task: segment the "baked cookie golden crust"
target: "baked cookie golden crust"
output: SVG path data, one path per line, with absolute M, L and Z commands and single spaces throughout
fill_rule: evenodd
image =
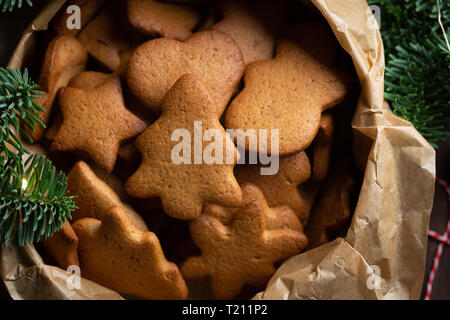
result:
M 263 208 L 259 202 L 254 202 L 242 208 L 236 215 L 230 227 L 225 226 L 218 220 L 210 216 L 204 215 L 190 223 L 191 236 L 196 244 L 201 250 L 202 254 L 188 259 L 181 268 L 183 276 L 189 279 L 202 279 L 210 277 L 212 294 L 217 299 L 230 299 L 236 296 L 246 283 L 258 288 L 264 287 L 275 271 L 274 263 L 285 259 L 301 251 L 307 244 L 307 237 L 301 232 L 289 229 L 267 230 L 266 220 Z
M 109 172 L 113 170 L 115 164 L 120 143 L 135 136 L 144 131 L 147 127 L 145 123 L 125 108 L 119 77 L 114 77 L 93 90 L 85 90 L 67 87 L 62 89 L 59 95 L 59 102 L 63 117 L 63 122 L 51 145 L 52 150 L 59 151 L 74 151 L 86 153 L 92 160 Z
M 99 86 L 105 82 L 112 77 L 112 75 L 105 73 L 93 71 L 84 71 L 79 73 L 70 80 L 67 86 L 69 87 L 82 89 L 85 90 L 93 89 Z M 60 127 L 62 123 L 62 116 L 60 110 L 58 110 L 50 126 L 46 132 L 45 137 L 49 140 L 53 140 L 57 134 Z
M 80 41 L 85 47 L 91 56 L 95 58 L 99 62 L 113 72 L 120 67 L 122 63 L 122 59 L 121 54 L 130 49 L 133 45 L 134 40 L 133 35 L 129 33 L 121 23 L 120 16 L 116 11 L 117 9 L 114 7 L 111 1 L 108 6 L 98 15 L 88 23 L 86 27 L 82 30 L 78 37 Z
M 318 130 L 322 111 L 331 108 L 343 100 L 347 92 L 347 76 L 332 66 L 333 61 L 337 47 L 336 41 L 327 25 L 317 22 L 303 22 L 290 28 L 286 35 L 277 44 L 276 55 L 274 59 L 268 61 L 256 62 L 247 66 L 244 78 L 245 87 L 231 103 L 227 111 L 225 121 L 226 129 L 267 129 L 270 134 L 273 129 L 279 130 L 279 154 L 283 156 L 293 154 L 303 150 L 310 145 Z M 244 148 L 254 152 L 259 150 L 251 150 L 252 146 L 247 143 Z M 271 150 L 271 140 L 266 147 Z
M 132 209 L 132 207 L 122 201 L 118 195 L 102 180 L 97 176 L 85 162 L 78 161 L 67 176 L 68 186 L 68 190 L 71 195 L 76 195 L 77 197 L 75 201 L 78 209 L 72 213 L 73 222 L 83 218 L 94 218 L 102 220 L 104 212 L 109 208 L 113 206 L 118 206 L 126 212 L 130 219 L 139 230 L 148 230 L 144 221 L 138 213 Z
M 142 198 L 161 197 L 164 211 L 171 217 L 186 220 L 194 219 L 201 214 L 204 202 L 213 202 L 229 206 L 239 206 L 241 202 L 241 190 L 233 174 L 233 168 L 238 160 L 238 152 L 218 120 L 216 105 L 202 84 L 193 75 L 184 75 L 175 84 L 163 99 L 161 117 L 146 130 L 142 135 L 137 138 L 135 143 L 142 155 L 142 163 L 137 172 L 130 177 L 126 184 L 126 191 L 132 196 Z M 194 138 L 191 141 L 183 140 L 190 151 L 183 151 L 183 162 L 174 161 L 174 156 L 178 157 L 182 153 L 176 153 L 173 157 L 174 147 L 182 143 L 172 138 L 173 133 L 179 129 L 186 130 L 192 138 L 195 134 L 195 122 L 200 123 L 203 132 L 212 129 L 219 133 L 222 144 L 223 152 L 218 162 L 209 164 L 203 161 L 197 165 L 191 155 L 195 153 Z M 226 147 L 231 149 L 230 159 L 227 158 Z M 202 151 L 208 143 L 203 141 Z M 191 158 L 184 161 L 185 156 Z
M 66 269 L 70 266 L 74 265 L 79 267 L 79 262 L 77 250 L 78 246 L 78 238 L 75 233 L 70 223 L 66 221 L 61 230 L 55 233 L 49 238 L 41 242 L 44 249 L 57 263 L 61 268 Z
M 78 40 L 71 36 L 67 35 L 56 37 L 51 41 L 46 51 L 40 74 L 39 83 L 39 90 L 46 92 L 46 94 L 41 96 L 36 102 L 46 110 L 43 112 L 39 112 L 39 119 L 46 125 L 48 124 L 52 110 L 55 98 L 59 89 L 65 87 L 71 79 L 73 77 L 85 69 L 88 57 L 87 52 L 83 46 Z M 24 128 L 34 141 L 38 141 L 43 137 L 45 129 L 40 126 L 35 126 L 33 131 L 27 127 Z
M 100 86 L 113 77 L 113 75 L 106 73 L 95 71 L 85 71 L 78 74 L 69 81 L 68 87 L 81 89 L 88 90 L 96 88 Z
M 274 55 L 275 43 L 278 36 L 285 26 L 287 18 L 285 5 L 283 1 L 265 0 L 254 1 L 244 0 L 225 0 L 220 4 L 223 17 L 220 21 L 211 27 L 211 30 L 221 31 L 231 36 L 239 46 L 242 52 L 244 59 L 246 65 L 253 62 L 272 59 Z
M 197 11 L 190 7 L 185 5 L 164 3 L 151 0 L 127 0 L 127 15 L 129 23 L 137 30 L 147 36 L 154 37 L 164 37 L 173 38 L 179 40 L 184 40 L 192 34 L 192 30 L 199 24 L 200 15 Z
M 266 227 L 268 230 L 281 229 L 290 229 L 302 232 L 303 230 L 302 224 L 294 211 L 285 205 L 273 207 L 269 207 L 262 190 L 252 183 L 245 183 L 241 185 L 242 195 L 242 203 L 241 207 L 226 207 L 215 204 L 209 204 L 204 207 L 203 214 L 204 214 L 215 218 L 225 225 L 230 225 L 232 222 L 235 215 L 239 212 L 240 208 L 244 207 L 256 202 L 260 205 L 265 215 L 266 223 Z
M 73 226 L 79 238 L 79 245 L 78 249 L 82 276 L 123 294 L 128 294 L 147 299 L 185 299 L 187 295 L 187 288 L 178 268 L 175 264 L 168 261 L 165 257 L 158 239 L 154 233 L 137 229 L 123 210 L 119 207 L 112 207 L 105 212 L 101 221 L 96 219 L 88 218 L 77 221 Z
M 239 165 L 235 167 L 234 173 L 236 178 L 240 184 L 248 182 L 255 184 L 263 191 L 265 198 L 271 207 L 286 205 L 290 207 L 297 215 L 302 222 L 306 220 L 307 213 L 305 207 L 303 199 L 298 190 L 298 186 L 310 178 L 311 172 L 310 162 L 305 152 L 301 152 L 286 158 L 279 159 L 279 171 L 274 175 L 261 175 L 261 165 Z
M 130 59 L 127 72 L 127 81 L 131 90 L 140 101 L 150 108 L 157 111 L 161 109 L 161 100 L 167 92 L 182 75 L 191 74 L 201 81 L 217 105 L 217 112 L 219 116 L 223 113 L 230 99 L 237 87 L 244 71 L 244 64 L 241 51 L 233 39 L 224 33 L 216 31 L 203 31 L 194 34 L 184 42 L 166 38 L 162 38 L 151 40 L 139 46 Z

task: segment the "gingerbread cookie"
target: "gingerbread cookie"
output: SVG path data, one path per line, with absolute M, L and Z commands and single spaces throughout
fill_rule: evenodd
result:
M 79 266 L 79 262 L 77 250 L 78 246 L 78 238 L 75 233 L 70 223 L 66 221 L 61 230 L 55 233 L 49 238 L 41 242 L 44 249 L 57 263 L 61 268 L 66 269 L 70 266 L 74 265 Z
M 73 226 L 79 238 L 79 254 L 82 276 L 123 294 L 128 294 L 147 299 L 185 299 L 187 295 L 187 287 L 176 265 L 168 261 L 165 257 L 158 239 L 154 233 L 137 229 L 124 211 L 119 207 L 112 207 L 102 215 L 102 220 L 87 218 L 77 221 Z
M 111 74 L 93 71 L 85 71 L 72 78 L 68 85 L 69 87 L 87 90 L 93 89 L 98 87 L 113 77 Z M 131 96 L 127 101 L 126 107 L 148 125 L 152 123 L 156 118 L 155 114 L 143 106 Z M 134 145 L 134 141 L 128 141 L 121 145 L 118 152 L 118 157 L 129 164 L 138 164 L 140 160 L 140 153 Z M 53 140 L 57 133 L 62 123 L 62 117 L 60 113 L 58 113 L 46 133 L 46 139 Z
M 266 221 L 266 227 L 268 230 L 281 229 L 290 229 L 302 232 L 303 228 L 302 225 L 294 211 L 293 211 L 286 205 L 274 207 L 269 207 L 262 190 L 252 183 L 245 183 L 241 185 L 242 193 L 242 203 L 241 207 L 249 206 L 254 202 L 258 203 L 264 212 Z M 215 218 L 225 225 L 230 225 L 235 215 L 239 212 L 240 208 L 238 207 L 226 207 L 215 204 L 209 204 L 204 207 L 203 214 L 204 214 Z
M 79 73 L 76 77 L 72 78 L 68 85 L 69 87 L 82 89 L 87 90 L 94 89 L 105 83 L 108 80 L 114 77 L 118 73 L 111 74 L 93 71 L 87 71 Z M 148 125 L 155 121 L 159 114 L 153 112 L 144 106 L 133 96 L 132 96 L 126 88 L 123 93 L 126 101 L 126 106 L 124 106 Z
M 81 89 L 85 90 L 89 90 L 94 89 L 100 86 L 113 77 L 113 75 L 106 73 L 94 71 L 84 71 L 72 78 L 68 84 L 68 87 Z
M 161 117 L 146 130 L 142 135 L 138 137 L 135 143 L 142 155 L 142 163 L 138 170 L 126 183 L 126 191 L 134 197 L 145 198 L 157 196 L 161 197 L 164 210 L 169 216 L 187 220 L 200 216 L 204 202 L 213 202 L 229 206 L 239 206 L 242 197 L 240 188 L 233 175 L 233 167 L 237 163 L 239 154 L 237 150 L 218 120 L 216 105 L 203 85 L 193 75 L 184 75 L 175 84 L 163 99 Z M 196 156 L 192 159 L 191 147 L 195 155 L 197 150 L 193 140 L 184 140 L 184 137 L 173 138 L 173 134 L 181 129 L 184 133 L 195 137 L 197 130 L 216 132 L 215 139 L 222 145 L 217 148 L 214 162 L 210 164 L 203 160 L 204 153 L 199 154 L 201 159 Z M 208 142 L 202 141 L 200 146 L 204 151 Z M 183 150 L 176 151 L 180 143 L 184 143 Z
M 199 21 L 201 15 L 195 10 L 187 6 L 178 4 L 169 4 L 151 0 L 127 0 L 127 12 L 128 20 L 132 26 L 145 35 L 152 37 L 159 37 L 157 36 L 172 38 L 179 40 L 184 40 L 189 37 Z
M 282 1 L 266 0 L 254 1 L 246 0 L 226 0 L 221 3 L 223 19 L 216 24 L 210 29 L 214 30 L 221 31 L 231 36 L 239 46 L 243 54 L 245 65 L 253 62 L 272 59 L 274 54 L 276 38 L 283 29 L 286 23 L 286 10 L 285 5 Z
M 347 93 L 347 77 L 332 66 L 333 61 L 337 47 L 336 41 L 327 25 L 317 22 L 302 22 L 292 28 L 277 45 L 276 56 L 272 61 L 256 62 L 247 66 L 244 79 L 245 87 L 232 102 L 227 110 L 225 122 L 227 129 L 267 129 L 270 134 L 272 129 L 279 129 L 279 155 L 289 155 L 304 150 L 313 140 L 318 130 L 322 111 L 330 108 L 341 102 Z M 246 143 L 245 148 L 254 152 L 259 150 L 252 150 L 253 146 Z M 271 141 L 268 141 L 267 149 L 272 150 Z
M 302 222 L 306 220 L 306 212 L 302 197 L 299 193 L 297 186 L 309 179 L 311 172 L 310 163 L 308 157 L 305 152 L 301 152 L 286 158 L 279 159 L 279 171 L 274 175 L 261 175 L 261 165 L 239 165 L 235 167 L 235 176 L 239 183 L 251 182 L 261 188 L 268 203 L 271 207 L 283 205 L 289 206 L 297 215 Z
M 63 122 L 51 146 L 52 150 L 59 151 L 76 151 L 85 153 L 100 166 L 110 173 L 114 167 L 120 143 L 135 136 L 144 131 L 147 127 L 145 123 L 125 108 L 119 77 L 110 79 L 100 86 L 91 90 L 85 90 L 74 88 L 63 88 L 59 95 L 59 102 L 63 117 Z
M 190 224 L 190 230 L 193 240 L 201 250 L 202 254 L 188 259 L 181 268 L 183 276 L 189 279 L 203 279 L 207 277 L 211 277 L 211 287 L 213 296 L 218 299 L 230 299 L 236 296 L 246 283 L 258 288 L 264 287 L 275 271 L 274 263 L 285 259 L 299 252 L 307 245 L 307 238 L 303 233 L 289 229 L 273 230 L 267 230 L 265 215 L 261 203 L 254 202 L 244 207 L 236 214 L 230 227 L 225 226 L 218 220 L 204 214 Z
M 68 85 L 69 87 L 87 90 L 95 89 L 106 82 L 108 80 L 115 76 L 111 74 L 93 71 L 84 71 L 72 78 Z M 126 98 L 126 108 L 148 125 L 155 121 L 157 115 L 137 101 L 134 97 L 125 90 L 124 95 Z M 53 140 L 62 123 L 62 116 L 58 111 L 52 124 L 46 133 L 46 139 Z M 120 147 L 118 156 L 120 156 Z M 136 148 L 133 149 L 138 153 Z M 139 160 L 138 156 L 135 160 Z
M 222 114 L 239 83 L 244 70 L 244 62 L 239 48 L 233 39 L 224 33 L 216 31 L 203 31 L 194 34 L 184 42 L 166 38 L 154 39 L 139 46 L 130 59 L 127 72 L 127 81 L 131 90 L 145 105 L 154 110 L 160 110 L 162 98 L 177 80 L 184 74 L 192 74 L 201 81 L 217 105 L 218 115 Z
M 136 147 L 133 140 L 125 143 L 119 148 L 118 154 L 118 157 L 124 161 L 128 164 L 132 165 L 135 164 L 139 164 L 141 157 L 141 155 L 139 151 Z
M 132 209 L 132 207 L 124 203 L 121 199 L 104 181 L 97 177 L 88 165 L 82 161 L 78 161 L 67 176 L 69 193 L 77 196 L 75 201 L 78 209 L 71 214 L 74 222 L 83 218 L 96 218 L 102 220 L 104 212 L 109 208 L 113 206 L 121 207 L 127 214 L 138 229 L 143 230 L 147 230 L 147 226 L 139 214 Z
M 62 116 L 58 109 L 56 114 L 54 115 L 54 119 L 52 120 L 51 125 L 47 130 L 45 133 L 45 138 L 49 140 L 53 140 L 62 124 Z
M 128 66 L 129 60 L 134 51 L 136 50 L 137 46 L 134 47 L 120 53 L 120 60 L 121 62 L 119 66 L 114 72 L 115 75 L 119 75 L 124 77 L 126 75 L 126 71 Z
M 62 8 L 58 12 L 52 20 L 51 24 L 54 31 L 59 35 L 69 35 L 76 36 L 95 15 L 99 10 L 103 4 L 104 4 L 105 0 L 71 0 L 66 2 Z M 77 6 L 80 10 L 79 16 L 80 17 L 73 15 L 77 13 L 75 8 L 72 6 Z M 80 19 L 80 23 L 79 28 L 77 28 L 76 21 L 77 17 Z
M 306 226 L 305 231 L 309 239 L 308 249 L 312 249 L 316 247 L 334 240 L 342 229 L 347 226 L 351 217 L 351 213 L 349 205 L 350 194 L 355 183 L 354 179 L 350 173 L 350 166 L 351 160 L 347 158 L 341 158 L 338 163 L 334 165 L 329 175 L 323 183 L 317 199 L 312 210 L 311 215 Z
M 312 177 L 316 180 L 323 181 L 327 175 L 331 160 L 331 151 L 333 138 L 334 126 L 333 119 L 330 114 L 324 114 L 320 120 L 319 129 L 317 135 L 314 140 L 313 145 L 313 170 Z
M 126 193 L 124 185 L 125 185 L 125 182 L 129 175 L 127 168 L 121 168 L 110 173 L 106 172 L 105 170 L 98 166 L 93 163 L 87 164 L 97 178 L 106 183 L 111 190 L 117 195 L 122 202 L 127 203 L 134 202 L 131 196 Z
M 120 17 L 116 12 L 111 4 L 91 21 L 88 24 L 79 35 L 78 37 L 80 41 L 91 55 L 98 61 L 112 71 L 116 70 L 120 67 L 122 62 L 121 57 L 121 53 L 125 52 L 133 46 L 133 40 L 128 31 L 120 24 Z
M 70 36 L 58 36 L 52 40 L 47 49 L 45 55 L 41 70 L 39 81 L 39 90 L 46 92 L 46 94 L 37 99 L 36 103 L 43 107 L 45 112 L 39 112 L 39 119 L 46 125 L 48 124 L 55 98 L 59 89 L 66 86 L 72 77 L 84 70 L 87 62 L 88 55 L 82 44 L 76 39 Z M 40 126 L 35 126 L 34 131 L 32 131 L 27 127 L 24 128 L 34 141 L 40 140 L 43 137 L 45 129 Z
M 99 86 L 105 82 L 113 76 L 109 74 L 93 71 L 83 71 L 78 74 L 69 81 L 68 86 L 73 88 L 77 88 L 86 90 L 93 89 Z M 45 137 L 49 140 L 53 140 L 57 134 L 58 131 L 61 126 L 62 122 L 62 116 L 58 109 L 58 111 L 53 120 L 51 125 L 47 131 L 46 130 Z

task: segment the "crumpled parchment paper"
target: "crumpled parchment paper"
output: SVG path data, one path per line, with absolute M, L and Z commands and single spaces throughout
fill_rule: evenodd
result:
M 284 262 L 268 284 L 266 290 L 256 295 L 253 299 L 419 299 L 425 266 L 428 224 L 433 201 L 435 170 L 435 151 L 410 123 L 393 115 L 383 96 L 384 53 L 381 37 L 372 14 L 365 0 L 311 0 L 328 22 L 343 49 L 351 55 L 362 90 L 352 124 L 354 132 L 354 154 L 356 159 L 362 159 L 365 167 L 364 178 L 355 213 L 347 236 L 293 257 Z M 0 250 L 0 275 L 13 299 L 123 299 L 120 295 L 91 281 L 81 278 L 79 287 L 71 285 L 73 274 L 56 267 L 46 265 L 32 244 L 21 248 L 11 244 L 8 248 Z M 49 21 L 63 4 L 65 0 L 52 0 L 24 34 L 8 65 L 19 69 L 33 50 L 34 30 L 45 30 Z M 38 146 L 29 147 L 35 151 L 44 152 Z

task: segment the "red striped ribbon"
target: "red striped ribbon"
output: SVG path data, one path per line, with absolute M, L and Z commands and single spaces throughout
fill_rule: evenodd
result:
M 439 266 L 439 263 L 443 250 L 445 244 L 450 245 L 450 241 L 449 237 L 450 231 L 450 215 L 449 218 L 446 229 L 443 235 L 441 235 L 434 231 L 429 230 L 428 235 L 433 238 L 439 241 L 439 243 L 434 260 L 432 268 L 430 272 L 427 284 L 427 288 L 425 298 L 425 300 L 430 300 L 431 296 L 434 279 Z M 450 202 L 450 188 L 446 182 L 438 177 L 436 177 L 436 181 L 445 189 L 448 195 Z

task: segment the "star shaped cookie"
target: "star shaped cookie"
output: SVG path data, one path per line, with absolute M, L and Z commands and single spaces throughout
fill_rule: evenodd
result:
M 299 252 L 307 245 L 307 239 L 304 233 L 289 229 L 267 230 L 265 214 L 261 204 L 256 201 L 244 207 L 236 214 L 230 227 L 225 226 L 218 220 L 210 216 L 204 215 L 190 223 L 190 232 L 194 241 L 201 250 L 202 254 L 188 259 L 181 268 L 183 276 L 188 279 L 198 279 L 211 278 L 211 287 L 213 296 L 218 299 L 230 299 L 236 296 L 246 283 L 258 288 L 262 288 L 275 272 L 274 263 L 285 259 Z
M 84 153 L 100 166 L 110 173 L 113 169 L 115 164 L 120 143 L 125 140 L 130 139 L 147 129 L 145 123 L 125 108 L 119 77 L 110 79 L 100 86 L 91 90 L 84 90 L 76 88 L 63 88 L 59 95 L 59 102 L 63 117 L 63 122 L 54 139 L 51 148 L 56 151 L 73 151 Z
M 161 117 L 148 128 L 142 135 L 137 138 L 135 143 L 142 155 L 142 162 L 138 170 L 126 183 L 126 191 L 132 196 L 140 198 L 161 197 L 164 211 L 171 217 L 186 220 L 194 219 L 201 215 L 203 205 L 207 202 L 230 206 L 240 206 L 242 196 L 240 188 L 233 174 L 233 169 L 239 158 L 239 154 L 231 139 L 226 133 L 219 121 L 215 103 L 201 83 L 193 75 L 184 75 L 176 82 L 163 99 Z M 214 153 L 215 160 L 211 162 L 204 156 L 210 143 L 195 133 L 200 131 L 206 134 L 207 131 L 216 133 L 214 140 L 219 146 Z M 181 143 L 184 150 L 176 151 Z M 183 137 L 177 135 L 177 133 L 183 133 Z M 200 138 L 199 144 L 194 142 Z

